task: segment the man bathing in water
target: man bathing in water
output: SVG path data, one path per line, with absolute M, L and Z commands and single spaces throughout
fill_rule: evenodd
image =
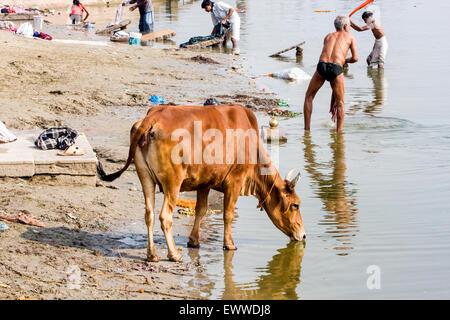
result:
M 375 20 L 372 12 L 368 11 L 363 13 L 362 18 L 366 24 L 366 26 L 360 27 L 351 21 L 351 27 L 359 32 L 371 29 L 375 39 L 375 43 L 372 51 L 367 58 L 367 64 L 371 67 L 377 65 L 380 69 L 384 68 L 384 63 L 388 47 L 388 44 L 384 32 L 383 28 Z
M 310 122 L 312 111 L 312 103 L 315 96 L 326 80 L 329 81 L 332 89 L 332 94 L 330 111 L 332 114 L 332 120 L 337 122 L 337 132 L 342 131 L 344 119 L 344 87 L 343 66 L 349 63 L 354 63 L 358 61 L 358 57 L 355 38 L 349 33 L 350 25 L 348 17 L 342 16 L 338 16 L 334 22 L 336 32 L 328 34 L 324 40 L 324 46 L 317 67 L 317 69 L 312 78 L 306 93 L 304 104 L 304 116 L 305 130 L 310 130 Z M 352 55 L 350 58 L 346 58 L 349 48 Z

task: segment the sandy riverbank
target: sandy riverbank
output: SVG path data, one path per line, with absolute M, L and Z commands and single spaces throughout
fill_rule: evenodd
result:
M 42 229 L 8 222 L 9 230 L 0 231 L 0 299 L 16 299 L 21 297 L 43 299 L 152 299 L 201 297 L 198 289 L 184 286 L 184 277 L 196 272 L 202 273 L 203 267 L 187 256 L 186 242 L 193 219 L 183 216 L 175 220 L 176 241 L 185 256 L 183 263 L 172 263 L 166 260 L 165 242 L 158 221 L 155 228 L 159 255 L 164 259 L 155 265 L 145 262 L 146 233 L 143 216 L 144 204 L 140 185 L 134 170 L 130 169 L 116 182 L 110 185 L 100 183 L 95 187 L 61 185 L 51 179 L 1 179 L 0 211 L 11 214 L 26 210 L 44 222 L 47 227 Z M 123 164 L 128 150 L 129 130 L 134 121 L 144 116 L 149 107 L 148 98 L 154 94 L 163 96 L 172 104 L 201 104 L 209 97 L 221 96 L 220 100 L 226 102 L 238 101 L 245 104 L 269 104 L 274 101 L 269 95 L 261 95 L 248 85 L 248 79 L 241 74 L 229 70 L 232 56 L 210 53 L 201 55 L 212 59 L 219 64 L 200 63 L 195 52 L 162 50 L 143 47 L 76 45 L 24 38 L 7 31 L 0 31 L 0 66 L 3 75 L 0 79 L 0 119 L 11 129 L 46 128 L 57 125 L 67 125 L 85 132 L 107 171 L 115 170 Z M 74 266 L 80 270 L 81 288 L 68 290 L 67 283 Z M 217 195 L 212 203 L 219 202 Z M 156 199 L 161 202 L 161 193 Z M 61 91 L 52 95 L 51 91 Z

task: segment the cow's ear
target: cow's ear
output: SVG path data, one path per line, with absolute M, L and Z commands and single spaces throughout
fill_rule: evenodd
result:
M 288 191 L 292 191 L 294 190 L 291 185 L 291 182 L 288 180 L 284 180 L 286 185 L 286 190 Z
M 293 190 L 295 189 L 295 187 L 299 180 L 300 176 L 300 171 L 295 177 L 295 178 L 288 182 L 290 183 L 288 184 L 290 189 Z
M 297 183 L 300 177 L 300 171 L 292 180 L 291 178 L 294 173 L 295 173 L 295 169 L 291 169 L 287 175 L 286 174 L 285 180 L 287 183 L 287 188 L 290 190 L 294 190 Z

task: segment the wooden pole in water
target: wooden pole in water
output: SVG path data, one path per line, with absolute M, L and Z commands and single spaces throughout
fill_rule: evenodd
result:
M 291 50 L 295 48 L 297 48 L 298 48 L 306 42 L 304 41 L 300 43 L 288 48 L 281 51 L 275 53 L 269 56 L 270 57 L 275 57 L 280 55 L 281 54 Z M 302 50 L 300 47 L 301 51 L 302 53 Z M 297 49 L 297 53 L 299 50 Z

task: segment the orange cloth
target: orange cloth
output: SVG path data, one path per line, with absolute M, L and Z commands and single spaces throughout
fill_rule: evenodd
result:
M 196 201 L 191 199 L 177 199 L 176 205 L 180 207 L 189 208 L 195 208 L 196 204 Z
M 374 1 L 375 0 L 369 0 L 365 1 L 363 4 L 359 5 L 355 10 L 353 10 L 349 15 L 350 18 L 351 16 L 362 8 L 368 5 Z

